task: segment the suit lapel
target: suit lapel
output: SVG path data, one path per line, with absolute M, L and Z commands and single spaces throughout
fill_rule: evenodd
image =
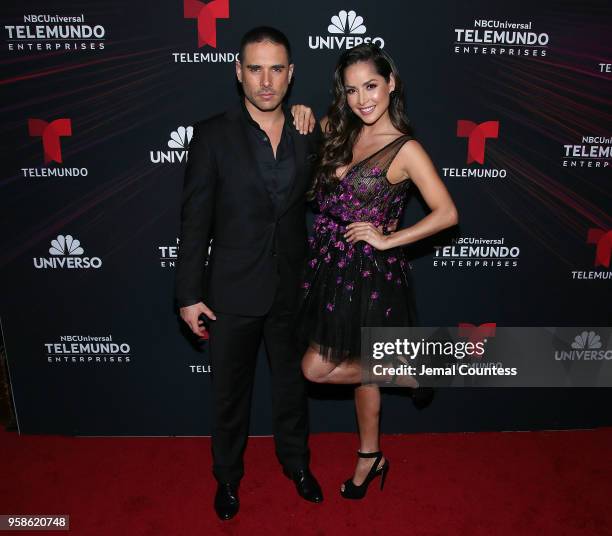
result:
M 292 138 L 295 161 L 295 171 L 285 199 L 283 201 L 279 210 L 279 215 L 283 214 L 293 202 L 296 194 L 300 195 L 301 188 L 297 188 L 297 183 L 299 183 L 302 177 L 305 162 L 307 146 L 307 136 L 300 134 L 290 123 L 286 125 Z

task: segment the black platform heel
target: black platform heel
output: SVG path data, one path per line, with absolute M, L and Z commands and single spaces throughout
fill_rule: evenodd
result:
M 389 468 L 389 461 L 385 459 L 385 463 L 380 467 L 378 466 L 383 456 L 382 452 L 380 451 L 369 453 L 363 453 L 359 451 L 357 453 L 360 458 L 376 458 L 374 463 L 362 484 L 356 486 L 350 478 L 344 482 L 344 491 L 341 490 L 342 497 L 349 499 L 362 499 L 366 494 L 369 485 L 372 480 L 378 476 L 381 476 L 381 480 L 380 489 L 383 489 L 386 478 Z

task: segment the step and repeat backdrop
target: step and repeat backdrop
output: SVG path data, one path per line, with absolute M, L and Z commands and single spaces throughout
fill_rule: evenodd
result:
M 485 2 L 377 2 L 212 0 L 23 1 L 2 5 L 1 58 L 3 160 L 1 208 L 2 325 L 20 432 L 95 435 L 208 435 L 210 371 L 206 341 L 194 340 L 174 310 L 173 292 L 183 174 L 193 123 L 234 105 L 238 98 L 234 67 L 241 35 L 255 25 L 272 25 L 287 33 L 294 50 L 295 78 L 289 102 L 309 104 L 320 118 L 329 106 L 333 67 L 341 51 L 361 42 L 375 42 L 395 58 L 406 87 L 407 110 L 418 135 L 459 208 L 460 227 L 410 246 L 420 325 L 429 326 L 475 325 L 494 337 L 496 326 L 609 326 L 611 309 L 612 198 L 610 185 L 612 156 L 612 10 L 610 2 Z M 600 388 L 504 389 L 440 389 L 431 407 L 419 412 L 399 389 L 384 395 L 383 432 L 569 428 L 611 424 L 612 390 Z M 349 431 L 355 428 L 350 389 L 311 387 L 311 431 Z M 264 350 L 260 352 L 251 423 L 252 434 L 271 434 L 269 379 Z M 425 203 L 415 193 L 403 222 L 411 225 L 428 212 Z

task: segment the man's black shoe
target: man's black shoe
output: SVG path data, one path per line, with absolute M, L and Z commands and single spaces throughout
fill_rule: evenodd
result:
M 304 469 L 301 469 L 291 472 L 283 468 L 283 474 L 294 481 L 298 494 L 307 501 L 318 503 L 323 501 L 323 495 L 319 484 L 308 468 Z
M 218 517 L 222 520 L 228 520 L 235 516 L 238 513 L 240 505 L 238 495 L 238 484 L 228 483 L 219 483 L 217 489 L 214 502 L 214 507 Z

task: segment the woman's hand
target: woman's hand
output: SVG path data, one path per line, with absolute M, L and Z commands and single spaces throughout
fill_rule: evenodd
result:
M 291 107 L 291 113 L 293 117 L 293 123 L 297 130 L 302 134 L 306 134 L 313 131 L 316 121 L 314 114 L 311 108 L 300 104 L 296 104 Z
M 347 231 L 344 235 L 348 242 L 353 244 L 359 241 L 363 241 L 369 244 L 377 250 L 383 250 L 388 249 L 388 237 L 382 234 L 382 232 L 374 225 L 368 222 L 355 222 L 347 225 Z

